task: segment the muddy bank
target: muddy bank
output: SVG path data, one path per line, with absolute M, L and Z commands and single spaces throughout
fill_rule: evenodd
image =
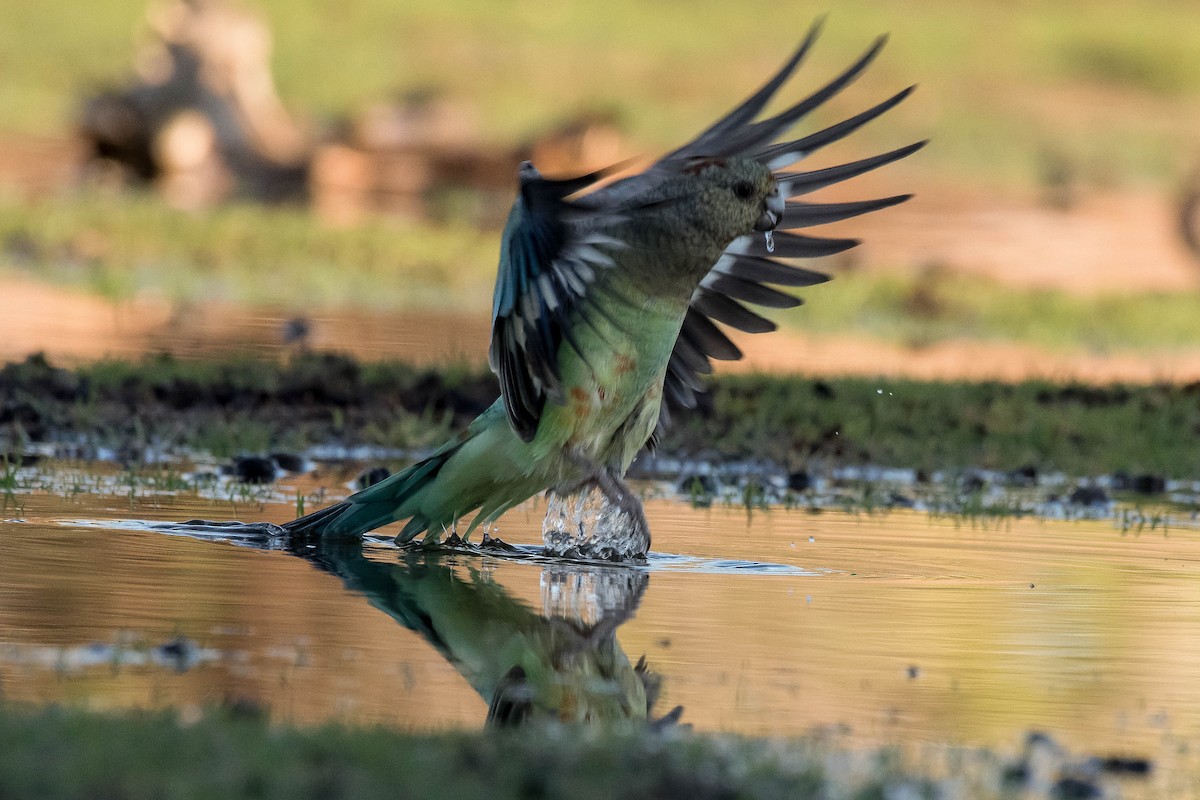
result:
M 714 459 L 766 459 L 790 470 L 841 465 L 883 465 L 920 471 L 974 468 L 1035 474 L 1058 470 L 1073 475 L 1125 474 L 1133 478 L 1200 477 L 1200 384 L 1119 384 L 1096 386 L 1030 381 L 1010 384 L 784 376 L 736 375 L 716 378 L 696 411 L 680 418 L 661 445 L 659 455 Z M 201 450 L 218 455 L 304 450 L 318 445 L 383 447 L 418 451 L 435 446 L 486 408 L 498 394 L 495 378 L 483 368 L 428 369 L 395 362 L 363 362 L 331 353 L 303 353 L 286 360 L 181 361 L 162 355 L 137 362 L 109 361 L 71 369 L 57 367 L 39 355 L 0 368 L 0 451 L 19 454 L 32 450 L 88 458 L 103 450 L 131 462 L 149 454 Z

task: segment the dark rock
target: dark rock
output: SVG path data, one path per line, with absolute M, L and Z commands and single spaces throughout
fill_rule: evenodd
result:
M 1038 472 L 1037 467 L 1031 464 L 1026 464 L 1010 472 L 1008 478 L 1011 486 L 1024 488 L 1030 488 L 1037 485 Z
M 975 473 L 969 473 L 964 475 L 961 481 L 960 486 L 961 491 L 968 494 L 971 494 L 983 491 L 986 487 L 986 482 L 983 477 Z
M 897 508 L 905 508 L 909 509 L 914 508 L 916 503 L 914 499 L 896 492 L 890 492 L 888 499 L 888 505 Z
M 389 477 L 391 473 L 386 467 L 380 466 L 375 466 L 361 473 L 354 483 L 359 490 L 365 489 L 378 483 Z
M 802 492 L 807 490 L 812 487 L 813 483 L 812 478 L 806 470 L 798 470 L 788 474 L 787 484 L 787 488 L 794 492 Z
M 1109 503 L 1109 498 L 1106 492 L 1102 489 L 1098 487 L 1088 486 L 1081 486 L 1072 491 L 1068 498 L 1068 502 L 1074 505 L 1084 506 L 1103 505 Z
M 1024 785 L 1029 780 L 1029 769 L 1027 764 L 1023 761 L 1005 766 L 1001 774 L 1002 781 L 1006 786 L 1017 787 Z
M 186 671 L 198 663 L 200 656 L 200 647 L 193 641 L 183 636 L 179 636 L 155 648 L 154 655 L 156 660 L 178 672 Z
M 1151 772 L 1152 763 L 1149 759 L 1140 757 L 1130 757 L 1110 756 L 1101 760 L 1101 769 L 1110 774 L 1134 776 L 1146 776 Z
M 1131 483 L 1131 487 L 1134 492 L 1144 495 L 1158 495 L 1163 494 L 1166 490 L 1166 481 L 1165 476 L 1149 474 L 1141 474 L 1134 477 Z
M 1101 796 L 1101 790 L 1094 782 L 1084 779 L 1068 776 L 1060 779 L 1053 787 L 1052 796 L 1061 800 L 1086 800 Z
M 234 475 L 240 483 L 258 485 L 272 482 L 276 476 L 276 465 L 271 459 L 258 456 L 244 456 L 236 459 L 232 469 Z
M 285 344 L 299 343 L 301 346 L 305 346 L 311 333 L 311 324 L 307 318 L 303 317 L 295 317 L 285 321 L 282 327 L 281 335 Z
M 1042 731 L 1034 731 L 1027 732 L 1025 744 L 1027 749 L 1037 746 L 1045 746 L 1057 749 L 1058 745 L 1050 735 Z

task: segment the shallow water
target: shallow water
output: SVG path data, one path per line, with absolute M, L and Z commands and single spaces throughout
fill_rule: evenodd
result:
M 552 638 L 560 649 L 551 659 L 571 683 L 596 667 L 586 649 L 615 636 L 614 662 L 625 672 L 643 653 L 663 684 L 651 717 L 683 705 L 683 719 L 699 729 L 777 735 L 829 729 L 860 743 L 931 741 L 1010 746 L 1033 728 L 1094 751 L 1152 751 L 1200 733 L 1200 533 L 1190 528 L 1124 533 L 1110 522 L 1013 520 L 972 527 L 914 511 L 858 516 L 841 512 L 697 510 L 672 499 L 648 503 L 654 554 L 639 567 L 583 565 L 516 554 L 402 553 L 384 541 L 324 553 L 260 535 L 244 537 L 161 526 L 195 518 L 282 522 L 294 516 L 295 487 L 285 484 L 264 492 L 124 491 L 108 476 L 90 474 L 86 492 L 36 487 L 5 496 L 0 516 L 0 694 L 9 700 L 67 701 L 92 708 L 174 706 L 186 712 L 233 701 L 261 706 L 278 719 L 307 723 L 331 719 L 423 729 L 482 726 L 503 664 L 484 661 L 511 656 L 517 640 L 530 656 Z M 537 544 L 543 505 L 532 502 L 502 520 L 502 536 L 510 542 Z M 557 702 L 583 707 L 594 675 Z

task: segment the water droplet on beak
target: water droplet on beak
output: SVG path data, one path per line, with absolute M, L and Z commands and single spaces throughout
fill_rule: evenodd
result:
M 766 249 L 768 253 L 774 253 L 775 245 L 773 239 L 773 230 L 769 230 L 764 233 Z

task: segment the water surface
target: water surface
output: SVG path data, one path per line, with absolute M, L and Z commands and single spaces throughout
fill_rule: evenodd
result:
M 662 680 L 652 717 L 682 704 L 684 720 L 700 729 L 771 735 L 833 730 L 861 743 L 931 741 L 1010 745 L 1030 729 L 1045 730 L 1080 748 L 1145 751 L 1200 734 L 1200 534 L 1190 528 L 1123 533 L 1109 522 L 1014 520 L 973 526 L 912 511 L 870 515 L 792 510 L 693 509 L 678 501 L 656 500 L 647 505 L 656 552 L 643 567 L 584 566 L 524 557 L 472 554 L 406 555 L 381 542 L 329 559 L 274 541 L 220 541 L 214 536 L 168 534 L 153 525 L 196 518 L 283 521 L 294 515 L 288 488 L 214 498 L 191 491 L 98 491 L 35 489 L 7 497 L 0 519 L 0 690 L 7 699 L 70 702 L 93 708 L 176 707 L 188 712 L 223 702 L 255 703 L 280 720 L 309 723 L 332 719 L 422 729 L 481 726 L 492 698 L 467 667 L 471 637 L 492 636 L 497 626 L 466 634 L 467 643 L 445 642 L 445 627 L 485 613 L 474 609 L 457 618 L 444 608 L 464 601 L 424 596 L 402 602 L 387 597 L 413 591 L 409 576 L 439 574 L 461 594 L 486 595 L 490 612 L 537 637 L 571 619 L 569 635 L 597 641 L 615 635 L 613 658 L 624 668 L 643 656 Z M 530 502 L 501 521 L 506 541 L 537 543 L 542 504 Z M 442 625 L 442 641 L 413 621 L 413 608 Z

